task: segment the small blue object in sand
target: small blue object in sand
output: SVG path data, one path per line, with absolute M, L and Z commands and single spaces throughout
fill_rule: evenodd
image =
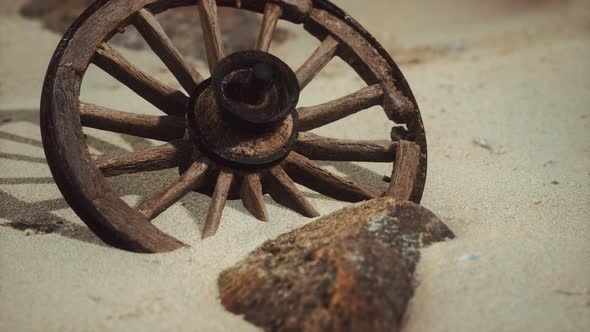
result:
M 465 261 L 472 262 L 477 260 L 477 256 L 473 255 L 465 255 L 460 258 L 461 261 Z

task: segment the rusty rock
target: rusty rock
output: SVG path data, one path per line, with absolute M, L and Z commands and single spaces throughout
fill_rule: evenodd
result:
M 270 331 L 398 331 L 408 302 L 414 291 L 413 275 L 420 255 L 419 249 L 432 243 L 455 237 L 453 233 L 432 213 L 420 206 L 410 202 L 398 202 L 391 198 L 378 198 L 342 210 L 266 243 L 237 265 L 223 272 L 219 279 L 220 299 L 227 309 L 237 314 L 243 314 L 247 320 Z

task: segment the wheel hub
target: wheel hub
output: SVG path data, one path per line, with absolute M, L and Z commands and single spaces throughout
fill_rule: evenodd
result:
M 281 60 L 265 52 L 253 51 L 244 51 L 227 56 L 216 68 L 211 78 L 201 83 L 191 98 L 188 111 L 188 121 L 192 139 L 197 148 L 212 159 L 224 165 L 255 168 L 267 167 L 283 160 L 290 152 L 298 136 L 297 115 L 295 111 L 300 91 L 297 79 L 292 70 Z

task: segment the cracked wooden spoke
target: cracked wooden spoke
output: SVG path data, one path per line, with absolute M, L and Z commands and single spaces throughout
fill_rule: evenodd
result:
M 136 114 L 118 111 L 88 103 L 80 102 L 80 119 L 83 126 L 112 132 L 168 142 L 169 141 L 182 138 L 186 128 L 185 119 L 174 116 L 156 116 Z
M 172 115 L 184 115 L 186 110 L 188 99 L 182 92 L 174 89 L 151 77 L 130 63 L 119 53 L 105 43 L 102 43 L 97 50 L 93 61 L 96 65 L 132 90 L 144 99 L 167 114 Z
M 395 161 L 397 143 L 392 141 L 384 140 L 349 140 L 328 138 L 305 132 L 299 134 L 299 139 L 295 147 L 295 151 L 313 160 L 344 161 L 388 162 Z
M 134 23 L 135 26 L 151 48 L 159 57 L 177 79 L 186 92 L 190 94 L 194 92 L 197 86 L 203 79 L 201 75 L 189 64 L 172 42 L 154 15 L 146 9 L 140 9 L 137 14 Z
M 142 172 L 161 170 L 176 167 L 180 164 L 181 160 L 188 145 L 186 141 L 178 140 L 165 145 L 123 155 L 110 157 L 101 157 L 96 160 L 96 165 L 102 172 L 104 176 L 112 176 Z
M 395 162 L 390 185 L 385 194 L 403 201 L 408 200 L 412 197 L 413 192 L 415 188 L 415 181 L 419 166 L 421 153 L 420 146 L 413 142 L 407 141 L 399 141 L 397 148 L 396 154 L 398 157 Z
M 266 4 L 263 17 L 261 29 L 259 34 L 257 42 L 256 49 L 267 53 L 269 49 L 272 42 L 273 35 L 276 28 L 277 23 L 282 14 L 282 8 L 278 4 L 270 2 Z
M 307 158 L 292 151 L 283 163 L 283 166 L 288 175 L 295 181 L 300 184 L 317 192 L 335 199 L 350 202 L 357 202 L 379 197 L 382 193 L 374 189 L 362 186 L 352 181 L 339 177 L 323 169 Z
M 207 54 L 208 62 L 211 73 L 212 73 L 221 59 L 223 59 L 224 55 L 220 29 L 217 12 L 217 5 L 215 0 L 198 0 L 198 7 L 204 38 Z
M 307 217 L 318 217 L 320 214 L 313 206 L 303 195 L 292 180 L 287 174 L 281 166 L 275 166 L 268 171 L 268 182 L 270 186 L 270 195 L 276 202 L 297 212 Z
M 240 194 L 244 206 L 253 216 L 262 221 L 268 221 L 268 214 L 264 200 L 263 196 L 262 187 L 259 173 L 250 173 L 244 177 L 241 185 Z
M 382 104 L 383 100 L 383 89 L 377 84 L 372 86 L 366 87 L 354 93 L 330 102 L 315 106 L 309 107 L 303 107 L 298 109 L 299 120 L 298 124 L 301 131 L 308 131 L 328 124 L 346 117 L 376 105 Z
M 207 162 L 203 160 L 194 163 L 174 182 L 162 190 L 141 203 L 138 207 L 139 211 L 150 220 L 152 220 L 158 216 L 178 201 L 188 193 L 202 184 L 209 166 Z
M 329 62 L 335 55 L 339 45 L 338 41 L 328 35 L 306 62 L 297 70 L 296 74 L 301 90 L 303 90 L 313 79 Z
M 206 221 L 201 238 L 206 238 L 215 235 L 220 225 L 222 215 L 232 183 L 234 179 L 234 174 L 227 170 L 221 170 L 219 174 L 208 212 Z

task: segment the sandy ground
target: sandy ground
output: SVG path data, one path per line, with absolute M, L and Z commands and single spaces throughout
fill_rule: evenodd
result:
M 457 235 L 457 239 L 425 249 L 418 269 L 419 287 L 407 313 L 404 331 L 590 331 L 590 1 L 506 1 L 431 0 L 417 1 L 370 0 L 370 7 L 363 1 L 343 0 L 337 1 L 372 32 L 400 62 L 422 109 L 429 140 L 429 176 L 423 205 L 438 214 Z M 42 80 L 51 54 L 61 36 L 42 29 L 41 23 L 21 18 L 17 12 L 23 1 L 1 2 L 0 8 L 0 331 L 161 331 L 249 331 L 257 328 L 224 310 L 217 298 L 216 276 L 265 241 L 309 221 L 267 200 L 272 221 L 266 225 L 251 218 L 238 202 L 229 202 L 218 236 L 202 241 L 199 234 L 210 198 L 192 193 L 155 221 L 160 228 L 190 244 L 190 248 L 163 255 L 137 255 L 106 247 L 88 230 L 63 201 L 44 160 L 38 125 L 38 106 Z M 152 107 L 94 68 L 84 80 L 83 99 L 132 112 L 158 114 Z M 362 87 L 360 79 L 340 61 L 334 61 L 303 93 L 301 105 L 311 105 L 338 97 Z M 389 124 L 377 108 L 318 131 L 325 136 L 358 138 L 385 138 Z M 175 178 L 172 171 L 116 179 L 112 184 L 130 204 Z M 90 149 L 97 154 L 124 153 L 156 143 L 88 129 Z M 317 44 L 296 26 L 282 24 L 298 34 L 295 39 L 271 50 L 296 68 Z M 380 177 L 390 171 L 391 165 L 358 164 L 324 164 L 329 169 L 368 184 L 380 185 Z M 174 82 L 158 60 L 149 52 L 123 51 L 136 64 L 167 82 Z M 305 192 L 323 214 L 345 205 L 310 192 Z M 204 62 L 194 59 L 195 65 L 206 73 Z

